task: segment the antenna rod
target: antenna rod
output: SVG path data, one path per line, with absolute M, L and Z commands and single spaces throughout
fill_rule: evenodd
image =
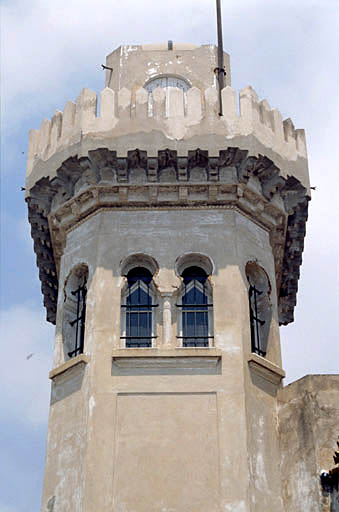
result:
M 221 9 L 220 4 L 220 0 L 216 0 L 217 16 L 217 22 L 218 44 L 218 66 L 215 71 L 216 71 L 218 75 L 219 93 L 219 116 L 223 116 L 222 103 L 222 90 L 224 87 L 224 77 L 226 74 L 224 67 L 223 43 L 222 30 Z

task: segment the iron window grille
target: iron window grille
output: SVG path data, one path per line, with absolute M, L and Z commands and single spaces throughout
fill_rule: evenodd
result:
M 263 339 L 261 331 L 261 327 L 265 324 L 265 320 L 259 319 L 258 306 L 258 298 L 263 292 L 258 290 L 255 286 L 251 285 L 249 289 L 250 322 L 251 330 L 251 336 L 252 352 L 264 357 L 266 356 L 266 351 L 263 347 Z
M 68 356 L 71 358 L 83 353 L 84 347 L 85 322 L 86 308 L 86 297 L 87 293 L 86 282 L 85 280 L 84 283 L 75 290 L 71 292 L 75 297 L 77 305 L 76 310 L 76 318 L 69 322 L 72 328 L 75 326 L 74 339 L 74 348 L 72 351 L 68 352 Z
M 184 271 L 182 275 L 183 279 L 183 291 L 181 303 L 176 305 L 181 311 L 181 319 L 182 335 L 176 338 L 181 339 L 183 347 L 209 347 L 209 339 L 214 339 L 210 332 L 209 319 L 211 308 L 213 308 L 213 304 L 208 302 L 208 293 L 206 285 L 207 277 L 206 273 L 198 267 L 190 267 Z
M 126 348 L 151 348 L 153 339 L 157 337 L 153 335 L 153 308 L 158 307 L 158 304 L 153 304 L 152 293 L 150 288 L 152 280 L 152 275 L 147 269 L 140 267 L 129 271 L 127 278 L 128 292 L 126 298 L 126 303 L 121 306 L 125 309 L 126 335 L 121 337 L 126 342 Z

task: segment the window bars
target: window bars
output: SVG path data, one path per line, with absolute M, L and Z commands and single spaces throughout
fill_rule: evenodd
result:
M 258 313 L 258 298 L 263 292 L 258 290 L 255 286 L 251 285 L 249 289 L 250 323 L 251 328 L 251 332 L 252 352 L 264 357 L 266 356 L 266 352 L 263 348 L 263 339 L 261 331 L 261 327 L 265 324 L 265 321 L 259 318 Z
M 145 268 L 139 267 L 130 271 L 127 276 L 128 292 L 126 299 L 126 304 L 122 305 L 122 308 L 125 308 L 126 334 L 120 338 L 126 340 L 126 348 L 152 348 L 152 339 L 157 337 L 153 335 L 153 309 L 159 305 L 152 303 L 152 294 L 150 288 L 152 277 L 151 273 Z
M 75 319 L 69 322 L 72 328 L 75 326 L 74 350 L 68 352 L 68 356 L 71 358 L 83 353 L 84 345 L 85 324 L 86 306 L 86 293 L 87 295 L 86 280 L 85 282 L 75 290 L 71 292 L 73 296 L 75 296 L 77 304 L 77 310 Z
M 190 267 L 184 271 L 182 275 L 183 279 L 183 285 L 182 304 L 176 304 L 181 311 L 182 335 L 176 337 L 182 340 L 183 347 L 209 347 L 209 340 L 214 337 L 209 334 L 209 313 L 214 304 L 208 302 L 208 294 L 206 288 L 207 275 L 203 270 L 198 267 Z

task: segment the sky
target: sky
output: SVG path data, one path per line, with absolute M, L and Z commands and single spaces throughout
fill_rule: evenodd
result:
M 122 2 L 114 0 L 53 0 L 3 0 L 1 12 L 2 35 L 1 48 L 1 244 L 0 318 L 1 322 L 0 419 L 0 512 L 32 512 L 40 509 L 50 389 L 48 373 L 51 368 L 54 327 L 46 322 L 24 198 L 25 169 L 29 128 L 39 128 L 43 117 L 51 118 L 56 109 L 62 110 L 67 100 L 75 100 L 84 86 L 99 93 L 104 86 L 104 74 L 101 67 L 106 55 L 121 44 L 137 44 L 168 41 L 191 42 L 198 45 L 216 42 L 215 0 L 126 0 Z M 272 107 L 278 107 L 284 118 L 291 117 L 296 128 L 306 128 L 311 185 L 317 187 L 312 195 L 294 323 L 281 329 L 282 354 L 287 383 L 311 373 L 339 373 L 338 235 L 339 145 L 338 135 L 339 105 L 338 92 L 339 0 L 222 0 L 224 48 L 231 56 L 232 86 L 239 90 L 251 84 L 261 99 L 266 98 Z

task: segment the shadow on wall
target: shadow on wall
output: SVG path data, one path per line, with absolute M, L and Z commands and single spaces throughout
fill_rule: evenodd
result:
M 279 388 L 277 385 L 269 381 L 268 379 L 261 376 L 256 373 L 255 371 L 251 370 L 250 373 L 251 380 L 252 384 L 261 390 L 266 394 L 268 394 L 273 397 L 275 398 L 277 395 Z
M 83 381 L 85 375 L 86 365 L 82 364 L 78 364 L 70 369 L 65 373 L 61 374 L 53 379 L 51 389 L 51 405 L 52 405 L 60 401 L 81 390 L 82 385 Z

